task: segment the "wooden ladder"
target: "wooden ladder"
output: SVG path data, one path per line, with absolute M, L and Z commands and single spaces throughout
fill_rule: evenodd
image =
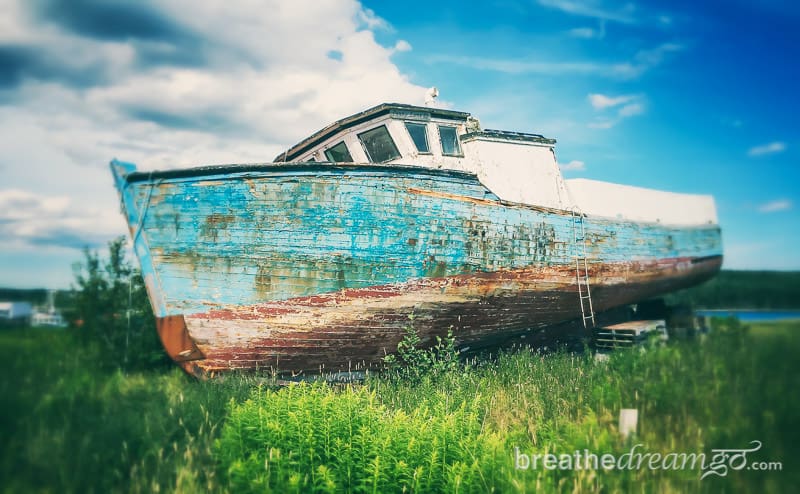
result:
M 584 214 L 574 207 L 571 211 L 572 217 L 572 224 L 574 252 L 573 258 L 575 262 L 576 276 L 577 285 L 583 324 L 585 328 L 593 328 L 595 325 L 595 316 L 591 294 L 588 264 L 586 253 L 586 241 L 584 219 Z

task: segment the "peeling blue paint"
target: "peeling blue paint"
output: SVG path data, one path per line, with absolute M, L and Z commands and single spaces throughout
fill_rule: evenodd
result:
M 416 278 L 437 277 L 538 266 L 571 265 L 575 251 L 572 216 L 532 207 L 503 204 L 472 175 L 462 173 L 445 175 L 419 168 L 342 167 L 333 165 L 286 168 L 264 167 L 258 171 L 207 173 L 201 177 L 163 176 L 156 181 L 124 179 L 135 169 L 133 165 L 115 161 L 111 163 L 145 277 L 152 277 L 156 314 L 160 316 L 204 311 L 216 305 L 242 305 L 401 282 Z M 587 217 L 585 221 L 587 256 L 591 264 L 678 258 L 702 258 L 722 255 L 719 226 L 682 228 Z M 141 221 L 142 231 L 137 235 L 136 227 Z

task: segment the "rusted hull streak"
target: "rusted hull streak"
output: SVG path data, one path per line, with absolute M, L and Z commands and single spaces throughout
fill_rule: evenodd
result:
M 337 371 L 374 366 L 396 348 L 413 313 L 413 323 L 423 340 L 428 342 L 452 328 L 460 344 L 473 348 L 498 342 L 525 329 L 552 325 L 571 319 L 580 314 L 573 275 L 567 268 L 541 269 L 422 280 L 403 285 L 372 290 L 349 290 L 318 297 L 308 297 L 252 306 L 239 306 L 190 315 L 186 319 L 190 334 L 205 356 L 204 360 L 191 363 L 200 371 L 209 372 L 232 369 L 270 369 L 278 371 Z M 711 258 L 694 264 L 691 259 L 678 259 L 656 263 L 636 263 L 596 266 L 593 271 L 596 307 L 603 310 L 697 283 L 710 277 L 719 269 L 721 258 Z M 603 280 L 617 280 L 624 277 L 626 281 L 603 285 Z

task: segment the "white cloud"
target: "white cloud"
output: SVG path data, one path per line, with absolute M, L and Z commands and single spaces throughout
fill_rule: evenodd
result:
M 758 207 L 758 211 L 762 213 L 768 213 L 784 211 L 791 209 L 793 205 L 791 201 L 787 199 L 778 199 L 762 204 Z
M 283 148 L 336 119 L 384 101 L 422 103 L 425 88 L 411 84 L 390 60 L 391 53 L 411 49 L 410 44 L 400 39 L 392 48 L 378 45 L 370 29 L 388 29 L 387 23 L 354 1 L 273 2 L 256 9 L 243 1 L 222 7 L 212 2 L 171 1 L 160 4 L 167 15 L 186 23 L 209 47 L 209 63 L 200 66 L 168 64 L 139 68 L 129 45 L 55 32 L 41 39 L 41 47 L 70 59 L 92 56 L 106 62 L 116 60 L 114 80 L 90 85 L 87 89 L 67 87 L 56 82 L 28 83 L 19 88 L 15 104 L 5 107 L 5 135 L 10 135 L 20 119 L 31 120 L 31 125 L 48 131 L 45 145 L 69 161 L 103 163 L 116 154 L 148 166 L 172 166 L 200 161 L 269 160 Z M 13 161 L 14 155 L 5 153 L 0 143 L 0 161 Z M 333 49 L 342 54 L 339 61 L 328 56 Z M 298 32 L 303 32 L 303 43 L 296 42 Z
M 173 28 L 178 38 L 143 39 L 137 34 L 117 36 L 102 25 L 94 32 L 80 32 L 63 16 L 42 17 L 45 3 L 6 0 L 0 22 L 0 43 L 22 47 L 23 65 L 0 89 L 0 141 L 0 226 L 0 257 L 10 248 L 41 252 L 49 248 L 74 248 L 82 241 L 96 245 L 126 231 L 107 165 L 114 156 L 148 169 L 202 164 L 271 161 L 279 152 L 332 121 L 385 101 L 422 104 L 426 88 L 412 83 L 391 61 L 392 54 L 412 48 L 404 39 L 384 47 L 375 40 L 374 30 L 392 33 L 391 26 L 355 0 L 257 1 L 243 0 L 225 3 L 172 0 L 155 4 L 133 3 L 131 8 L 148 9 Z M 76 3 L 75 9 L 92 9 L 95 3 Z M 15 283 L 5 277 L 0 263 L 0 284 Z M 82 28 L 93 18 L 86 15 L 76 24 Z M 182 46 L 180 36 L 191 41 Z
M 0 248 L 16 247 L 27 245 L 34 248 L 38 246 L 52 246 L 64 248 L 81 248 L 85 246 L 96 246 L 121 233 L 124 223 L 116 209 L 104 210 L 93 206 L 85 201 L 79 201 L 66 195 L 52 196 L 19 189 L 0 190 Z
M 537 0 L 540 5 L 562 11 L 569 14 L 628 24 L 632 24 L 638 22 L 635 16 L 637 9 L 633 3 L 626 3 L 618 7 L 609 6 L 598 0 Z
M 588 27 L 574 28 L 569 30 L 568 33 L 571 37 L 586 39 L 604 39 L 606 32 L 605 26 L 606 22 L 600 19 L 598 29 Z
M 402 40 L 402 39 L 397 41 L 394 47 L 394 51 L 399 52 L 404 52 L 411 51 L 412 47 L 410 43 L 405 40 Z
M 4 222 L 29 220 L 44 215 L 59 215 L 65 211 L 70 201 L 69 197 L 63 196 L 54 196 L 42 197 L 27 191 L 16 189 L 7 189 L 5 190 L 0 190 L 0 218 Z
M 509 74 L 541 74 L 550 76 L 567 75 L 590 75 L 601 77 L 624 80 L 636 79 L 661 64 L 667 57 L 668 53 L 679 51 L 685 49 L 681 44 L 667 43 L 648 50 L 641 50 L 634 55 L 631 60 L 617 63 L 602 62 L 579 60 L 558 61 L 542 60 L 506 59 L 471 56 L 453 55 L 432 55 L 425 58 L 426 62 L 430 64 L 447 64 L 458 65 L 478 70 L 494 71 Z
M 390 24 L 385 20 L 376 15 L 371 9 L 366 8 L 362 8 L 357 11 L 358 19 L 365 25 L 367 29 L 374 30 L 392 30 Z
M 604 129 L 610 129 L 624 119 L 643 114 L 646 109 L 643 101 L 644 99 L 642 95 L 633 94 L 616 96 L 612 96 L 596 93 L 591 93 L 587 98 L 594 109 L 599 112 L 604 114 L 588 124 L 589 128 Z M 614 116 L 607 115 L 610 110 L 615 110 Z
M 530 73 L 554 75 L 587 74 L 601 73 L 605 67 L 601 64 L 590 62 L 559 62 L 541 61 L 507 60 L 496 58 L 491 58 L 468 56 L 434 55 L 426 58 L 427 62 L 431 64 L 443 63 L 464 66 L 479 70 L 486 70 L 512 74 L 523 74 Z
M 785 143 L 779 141 L 775 141 L 770 143 L 763 145 L 753 147 L 749 149 L 747 154 L 752 157 L 775 154 L 785 151 L 787 147 Z
M 639 102 L 628 104 L 619 109 L 618 114 L 621 117 L 629 117 L 639 115 L 644 113 L 645 109 L 643 104 Z
M 682 51 L 686 48 L 684 45 L 676 43 L 664 43 L 654 48 L 642 50 L 638 51 L 634 56 L 632 61 L 616 64 L 612 68 L 613 74 L 622 79 L 634 79 L 640 77 L 646 72 L 660 65 L 669 54 Z
M 568 163 L 563 164 L 559 162 L 559 167 L 564 171 L 582 171 L 586 169 L 584 161 L 573 160 Z
M 635 99 L 636 95 L 625 95 L 613 97 L 604 95 L 602 94 L 594 93 L 587 96 L 593 108 L 599 110 L 620 105 L 631 101 Z

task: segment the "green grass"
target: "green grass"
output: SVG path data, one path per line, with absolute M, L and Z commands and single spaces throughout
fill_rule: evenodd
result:
M 105 371 L 64 332 L 0 332 L 0 355 L 6 371 L 0 383 L 0 489 L 9 492 L 428 492 L 628 491 L 649 492 L 790 491 L 799 482 L 800 435 L 795 427 L 800 409 L 798 361 L 800 357 L 800 321 L 724 328 L 700 341 L 675 342 L 660 348 L 616 352 L 608 362 L 596 362 L 589 356 L 559 353 L 543 355 L 522 349 L 414 381 L 371 376 L 364 385 L 301 384 L 279 389 L 261 385 L 254 378 L 231 376 L 223 381 L 197 382 L 177 371 L 124 374 Z M 638 442 L 642 452 L 710 454 L 713 448 L 747 448 L 753 439 L 764 445 L 748 459 L 783 462 L 783 471 L 730 471 L 727 476 L 699 479 L 700 471 L 633 471 L 515 469 L 514 447 L 526 454 L 572 454 L 575 450 L 622 455 Z M 625 442 L 616 430 L 620 407 L 639 409 L 639 433 Z
M 194 492 L 220 489 L 212 454 L 212 443 L 226 415 L 229 399 L 246 396 L 252 384 L 244 379 L 207 383 L 194 381 L 176 368 L 166 372 L 124 374 L 104 370 L 92 353 L 84 350 L 64 331 L 29 331 L 0 332 L 0 357 L 5 372 L 0 382 L 0 480 L 0 490 L 10 492 Z

